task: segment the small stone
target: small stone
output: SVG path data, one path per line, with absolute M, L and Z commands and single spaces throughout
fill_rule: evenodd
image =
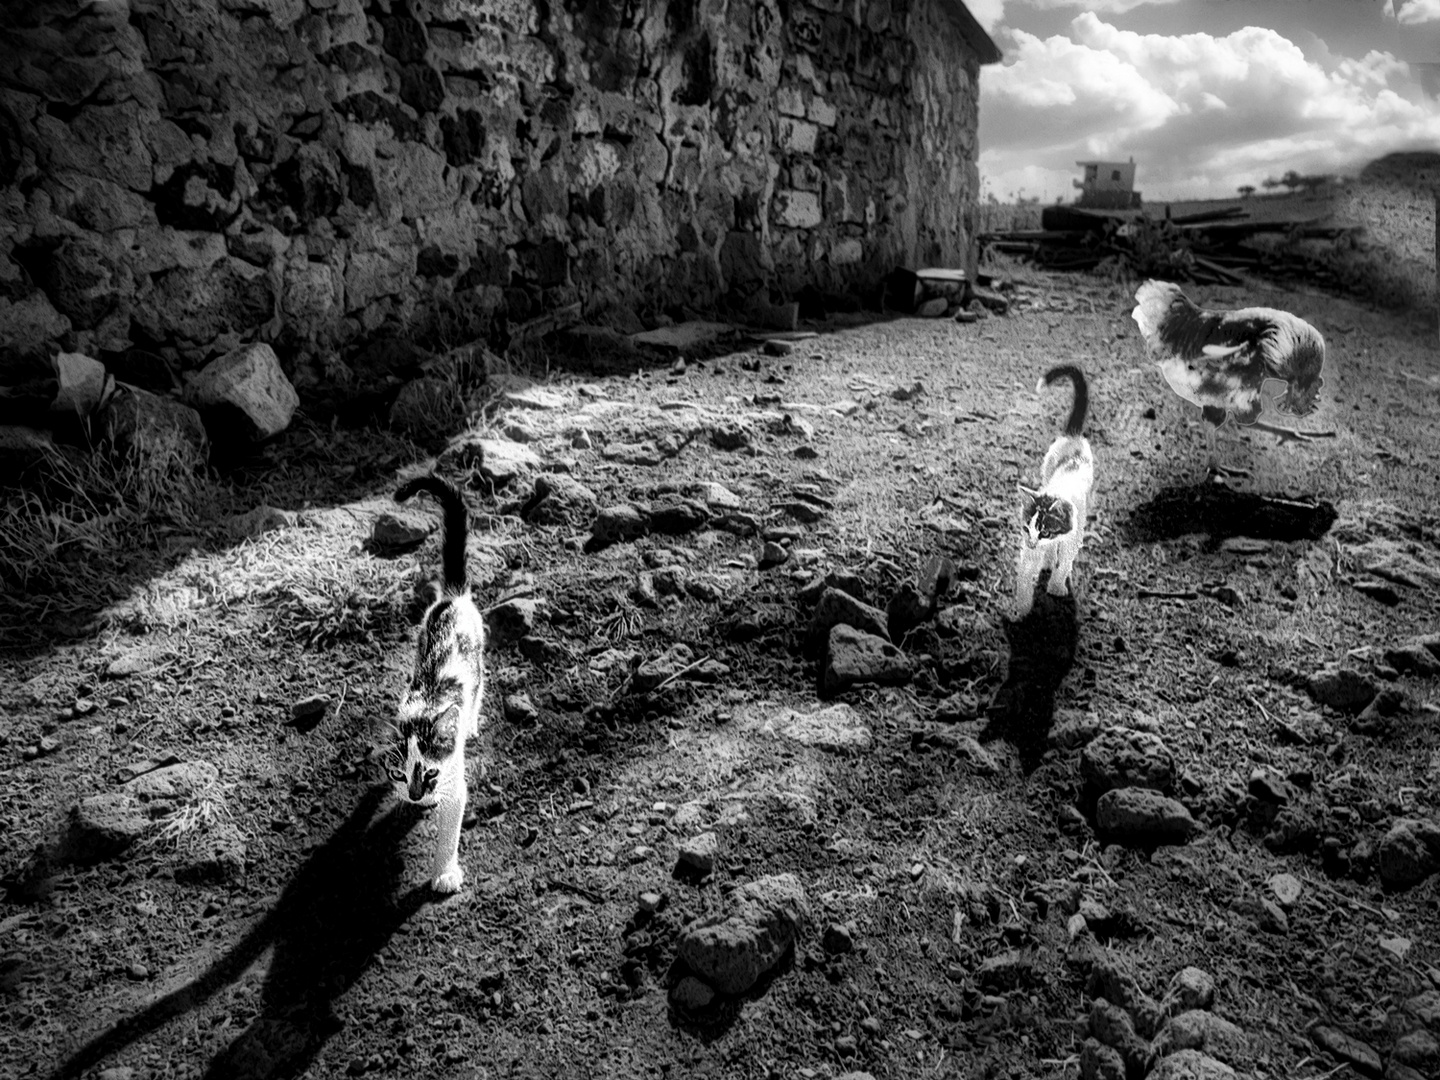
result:
M 298 395 L 284 374 L 277 356 L 269 344 L 256 343 L 241 347 L 209 363 L 186 387 L 183 400 L 200 412 L 210 436 L 218 442 L 264 440 L 287 428 L 299 403 Z
M 1126 1080 L 1126 1068 L 1124 1059 L 1118 1050 L 1103 1043 L 1091 1036 L 1085 1040 L 1081 1048 L 1079 1065 L 1081 1077 L 1085 1080 Z
M 799 880 L 793 874 L 780 874 L 756 880 L 731 892 L 731 913 L 702 916 L 684 927 L 677 948 L 680 959 L 724 994 L 739 994 L 747 990 L 788 952 L 809 920 L 809 903 Z
M 539 711 L 525 692 L 517 692 L 506 695 L 504 699 L 504 713 L 508 722 L 520 726 L 529 726 L 535 723 L 538 718 Z
M 1388 889 L 1405 889 L 1418 884 L 1440 869 L 1440 826 L 1427 820 L 1403 818 L 1396 821 L 1380 842 L 1378 853 L 1378 868 L 1382 882 Z
M 228 519 L 227 526 L 232 535 L 247 538 L 254 538 L 268 532 L 294 526 L 299 516 L 295 512 L 278 509 L 263 503 L 246 513 L 235 515 Z
M 1173 756 L 1158 735 L 1115 726 L 1106 729 L 1086 745 L 1081 757 L 1081 775 L 1088 789 L 1098 796 L 1115 788 L 1132 787 L 1149 789 L 1161 793 L 1172 791 L 1175 772 Z
M 545 602 L 541 599 L 528 597 L 516 597 L 502 602 L 485 611 L 485 620 L 489 647 L 499 649 L 528 637 L 533 636 L 540 611 Z
M 1096 738 L 1105 727 L 1099 716 L 1093 712 L 1083 712 L 1073 709 L 1060 708 L 1056 710 L 1053 722 L 1047 736 L 1047 741 L 1051 747 L 1066 751 L 1084 747 Z
M 1196 824 L 1187 808 L 1175 800 L 1147 788 L 1117 788 L 1105 793 L 1096 804 L 1096 820 L 1100 831 L 1123 843 L 1142 848 L 1187 842 L 1196 829 Z
M 1311 697 L 1318 703 L 1335 709 L 1340 712 L 1353 714 L 1358 713 L 1375 697 L 1377 690 L 1373 679 L 1350 667 L 1332 668 L 1320 669 L 1309 677 L 1306 687 Z
M 575 432 L 571 437 L 571 448 L 579 450 L 588 450 L 593 448 L 594 444 L 593 438 L 588 431 L 582 429 Z
M 1163 1058 L 1146 1080 L 1235 1080 L 1237 1074 L 1232 1067 L 1206 1054 L 1194 1049 L 1184 1049 Z
M 581 482 L 563 473 L 545 473 L 536 477 L 533 495 L 521 512 L 521 517 L 533 526 L 562 526 L 577 529 L 591 528 L 598 511 L 598 501 L 593 491 Z
M 598 513 L 591 526 L 592 534 L 588 547 L 596 550 L 618 543 L 628 542 L 648 534 L 650 530 L 650 519 L 648 513 L 635 505 L 629 503 L 602 508 Z
M 1277 873 L 1270 878 L 1267 883 L 1276 900 L 1282 908 L 1288 911 L 1294 907 L 1302 892 L 1302 885 L 1299 879 L 1288 873 Z
M 664 898 L 662 894 L 652 891 L 641 892 L 638 898 L 638 905 L 640 910 L 647 913 L 653 913 L 659 910 L 664 902 Z
M 1320 1047 L 1339 1061 L 1351 1063 L 1362 1072 L 1371 1075 L 1379 1075 L 1382 1070 L 1382 1061 L 1377 1051 L 1368 1044 L 1328 1025 L 1320 1024 L 1310 1030 L 1310 1038 Z
M 1405 674 L 1412 674 L 1422 677 L 1432 677 L 1440 674 L 1440 660 L 1421 642 L 1412 642 L 1395 648 L 1387 649 L 1384 654 L 1386 662 L 1399 672 Z
M 387 512 L 379 514 L 372 527 L 371 544 L 376 551 L 383 553 L 401 552 L 415 547 L 425 540 L 437 527 L 435 521 L 421 514 L 398 514 Z
M 934 601 L 922 594 L 918 586 L 907 582 L 892 597 L 886 609 L 886 622 L 888 633 L 892 639 L 902 638 L 911 631 L 931 618 L 934 613 Z
M 1033 959 L 1025 953 L 1012 949 L 984 959 L 975 972 L 976 983 L 983 989 L 996 993 L 1006 993 L 1032 984 L 1036 977 Z
M 1263 899 L 1260 905 L 1260 914 L 1257 921 L 1262 930 L 1283 935 L 1289 932 L 1289 918 L 1282 909 L 1273 900 Z
M 845 1035 L 837 1037 L 834 1042 L 834 1046 L 837 1056 L 843 1058 L 854 1057 L 858 1052 L 858 1041 L 852 1036 Z
M 714 832 L 706 832 L 682 841 L 679 847 L 679 859 L 681 863 L 703 873 L 710 873 L 714 868 L 718 852 L 718 838 Z
M 682 643 L 677 643 L 665 652 L 642 663 L 632 676 L 632 686 L 638 693 L 648 693 L 663 684 L 676 678 L 695 661 L 692 649 Z
M 826 928 L 822 940 L 822 947 L 827 953 L 836 954 L 845 954 L 853 951 L 853 940 L 850 930 L 846 925 L 839 923 L 832 923 Z
M 700 1010 L 710 1006 L 716 994 L 708 985 L 693 976 L 686 976 L 679 980 L 672 991 L 672 999 L 678 1005 L 689 1010 Z
M 651 530 L 655 533 L 674 536 L 689 533 L 701 527 L 708 521 L 710 514 L 706 505 L 698 501 L 675 495 L 663 495 L 651 501 L 649 513 Z
M 150 972 L 148 968 L 144 963 L 131 963 L 127 968 L 127 974 L 131 979 L 139 981 L 148 979 L 150 976 Z
M 298 728 L 308 731 L 320 723 L 331 703 L 332 699 L 328 694 L 318 693 L 291 703 L 291 723 Z
M 822 696 L 831 697 L 857 684 L 904 685 L 910 681 L 913 671 L 909 658 L 886 639 L 860 631 L 849 625 L 841 624 L 831 628 L 821 686 Z
M 760 569 L 767 569 L 784 563 L 789 557 L 789 550 L 781 544 L 771 541 L 765 541 L 759 561 Z

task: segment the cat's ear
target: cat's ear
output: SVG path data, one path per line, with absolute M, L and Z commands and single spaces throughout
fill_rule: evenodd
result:
M 1017 484 L 1017 490 L 1021 497 L 1023 504 L 1027 507 L 1034 504 L 1041 493 L 1037 490 L 1028 488 L 1021 484 Z

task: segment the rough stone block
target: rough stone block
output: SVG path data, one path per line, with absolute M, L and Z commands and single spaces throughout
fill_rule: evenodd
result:
M 273 436 L 287 427 L 299 402 L 297 394 L 285 375 L 273 350 L 268 344 L 260 343 L 240 348 L 210 363 L 187 388 L 184 399 L 200 412 L 212 437 L 218 441 L 239 439 L 260 440 Z
M 777 224 L 787 227 L 809 229 L 820 225 L 823 220 L 819 199 L 814 193 L 792 190 L 776 192 L 773 203 L 774 218 Z
M 801 120 L 785 117 L 780 120 L 778 128 L 778 142 L 782 149 L 794 153 L 812 154 L 815 150 L 818 133 L 817 125 Z

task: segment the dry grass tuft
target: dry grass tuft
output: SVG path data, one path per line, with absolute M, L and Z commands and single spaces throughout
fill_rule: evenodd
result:
M 228 805 L 228 798 L 235 785 L 221 782 L 217 779 L 206 785 L 172 813 L 158 821 L 138 842 L 146 848 L 164 848 L 174 851 L 193 848 L 203 836 L 221 824 L 233 822 L 233 815 Z

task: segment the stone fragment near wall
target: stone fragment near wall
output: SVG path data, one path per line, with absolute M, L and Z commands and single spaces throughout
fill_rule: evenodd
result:
M 184 396 L 186 402 L 198 410 L 212 439 L 218 444 L 260 441 L 278 434 L 288 426 L 299 403 L 298 396 L 281 368 L 274 350 L 267 344 L 260 343 L 239 348 L 211 362 L 187 387 Z
M 192 470 L 204 463 L 208 449 L 208 437 L 198 411 L 175 400 L 121 383 L 108 401 L 100 417 L 99 431 L 118 455 L 135 455 L 146 468 L 161 471 L 173 467 L 185 471 Z

